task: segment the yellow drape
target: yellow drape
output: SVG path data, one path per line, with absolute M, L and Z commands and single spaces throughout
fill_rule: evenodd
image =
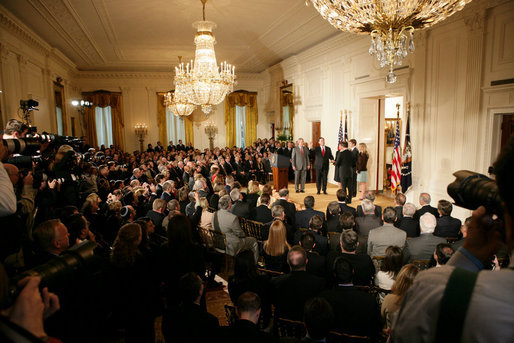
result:
M 113 136 L 113 144 L 120 147 L 123 151 L 124 145 L 124 137 L 123 135 L 124 121 L 122 109 L 122 94 L 119 92 L 97 91 L 93 92 L 88 92 L 82 93 L 85 100 L 91 101 L 93 105 L 91 108 L 87 108 L 85 115 L 88 143 L 91 145 L 96 145 L 97 143 L 96 125 L 95 118 L 95 108 L 98 107 L 104 108 L 110 106 L 111 108 L 111 112 Z
M 194 146 L 194 137 L 193 122 L 189 115 L 188 117 L 184 117 L 185 135 L 186 145 L 189 144 L 191 144 L 191 146 Z
M 245 114 L 246 120 L 246 129 L 245 134 L 247 145 L 249 146 L 257 140 L 258 109 L 257 106 L 257 92 L 237 91 L 227 95 L 225 102 L 225 121 L 227 142 L 226 146 L 230 147 L 234 146 L 236 142 L 235 119 L 235 106 L 246 106 L 246 110 Z
M 159 139 L 163 146 L 167 146 L 169 139 L 167 136 L 167 127 L 166 112 L 166 108 L 164 105 L 164 95 L 167 93 L 158 92 L 157 95 L 157 110 L 158 108 L 157 117 L 158 121 Z

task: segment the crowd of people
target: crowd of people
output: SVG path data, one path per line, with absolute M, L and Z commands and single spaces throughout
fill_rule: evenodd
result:
M 463 223 L 451 216 L 452 204 L 444 199 L 432 208 L 430 194 L 419 195 L 419 207 L 406 201 L 405 195 L 397 194 L 394 207 L 382 208 L 374 203 L 375 192 L 362 190 L 362 203 L 356 208 L 349 206 L 357 181 L 364 183 L 367 155 L 364 144 L 359 145 L 360 154 L 351 152 L 344 141 L 334 158 L 322 139 L 318 148 L 305 149 L 303 140 L 283 146 L 273 139 L 258 139 L 253 145 L 244 149 L 236 147 L 201 151 L 181 142 L 164 147 L 160 142 L 143 152 L 126 153 L 115 147 L 91 148 L 84 140 L 74 145 L 45 143 L 41 147 L 41 156 L 24 164 L 0 145 L 0 244 L 0 256 L 3 266 L 0 270 L 1 335 L 11 341 L 20 341 L 16 337 L 44 341 L 81 342 L 100 341 L 123 332 L 126 342 L 155 342 L 155 319 L 162 316 L 162 334 L 167 342 L 201 342 L 218 339 L 228 342 L 274 342 L 273 323 L 279 318 L 305 322 L 307 337 L 302 341 L 323 342 L 330 330 L 381 340 L 388 336 L 392 326 L 392 339 L 407 342 L 416 328 L 410 326 L 401 305 L 415 307 L 410 289 L 423 286 L 414 282 L 419 269 L 413 262 L 422 260 L 435 269 L 453 261 L 479 260 L 481 268 L 499 268 L 495 254 L 502 258 L 512 252 L 511 192 L 501 193 L 506 205 L 507 252 L 499 252 L 499 243 L 484 252 L 483 244 L 492 244 L 492 237 L 480 242 L 484 229 L 480 211 Z M 270 153 L 295 154 L 293 166 L 298 175 L 297 155 L 309 154 L 316 161 L 318 193 L 326 190 L 325 159 L 341 168 L 341 187 L 325 212 L 315 210 L 315 197 L 307 194 L 302 204 L 291 202 L 288 189 L 274 190 L 266 180 L 270 171 Z M 220 327 L 218 319 L 206 310 L 205 289 L 222 286 L 215 279 L 225 260 L 215 249 L 203 232 L 224 233 L 225 253 L 233 259 L 233 272 L 228 279 L 228 292 L 234 305 L 237 319 L 231 327 Z M 4 138 L 23 139 L 29 129 L 18 120 L 10 120 L 4 131 Z M 246 235 L 241 225 L 241 218 L 261 223 L 264 241 Z M 57 272 L 55 260 L 59 258 L 69 264 L 80 258 L 84 262 Z M 39 278 L 22 274 L 34 268 L 47 277 L 41 286 Z M 304 174 L 296 176 L 296 192 L 303 191 Z M 7 295 L 8 286 L 18 288 L 17 299 Z M 504 294 L 507 308 L 512 309 L 512 294 Z M 497 173 L 509 173 L 499 162 Z M 500 337 L 512 337 L 512 327 Z M 376 289 L 378 296 L 366 291 Z

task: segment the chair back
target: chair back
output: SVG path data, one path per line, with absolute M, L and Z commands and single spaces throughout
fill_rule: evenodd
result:
M 372 259 L 372 261 L 374 265 L 377 272 L 381 269 L 381 267 L 385 258 L 385 256 L 373 256 Z
M 258 273 L 262 275 L 268 275 L 272 277 L 277 276 L 284 275 L 284 273 L 282 272 L 270 270 L 263 268 L 257 268 Z
M 328 240 L 330 248 L 330 250 L 335 251 L 337 250 L 340 245 L 340 241 L 341 233 L 337 232 L 328 232 L 327 235 Z
M 201 242 L 201 243 L 205 248 L 209 249 L 213 249 L 214 247 L 214 242 L 212 230 L 211 230 L 207 228 L 198 226 L 198 230 Z
M 282 318 L 278 318 L 275 322 L 275 330 L 279 337 L 295 337 L 301 340 L 306 334 L 306 329 L 304 323 L 300 321 L 291 320 Z
M 328 334 L 327 339 L 327 343 L 363 343 L 372 342 L 371 338 L 366 336 L 355 335 L 347 333 L 334 331 L 330 331 Z
M 415 265 L 420 270 L 425 270 L 430 268 L 430 266 L 431 260 L 427 259 L 429 260 L 413 260 L 411 263 Z
M 232 327 L 236 321 L 237 319 L 236 311 L 234 306 L 226 304 L 224 306 L 228 326 Z
M 246 235 L 250 237 L 254 237 L 258 242 L 264 242 L 269 237 L 265 237 L 263 228 L 265 224 L 258 222 L 242 218 L 240 218 L 239 217 L 242 230 L 244 231 Z
M 226 235 L 223 233 L 215 230 L 211 230 L 213 231 L 209 231 L 212 233 L 214 249 L 219 253 L 226 254 L 226 245 L 227 247 Z

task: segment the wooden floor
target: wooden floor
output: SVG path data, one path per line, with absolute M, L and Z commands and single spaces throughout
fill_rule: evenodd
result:
M 329 184 L 327 188 L 327 195 L 322 194 L 318 195 L 316 193 L 316 187 L 315 183 L 307 183 L 305 189 L 305 193 L 295 193 L 294 183 L 289 185 L 290 195 L 291 200 L 303 206 L 303 199 L 308 195 L 313 195 L 315 198 L 315 209 L 320 211 L 325 212 L 329 202 L 333 201 L 337 201 L 336 193 L 338 188 L 336 185 Z M 224 309 L 224 305 L 228 304 L 232 305 L 226 286 L 215 289 L 208 289 L 206 293 L 206 300 L 208 312 L 216 316 L 219 320 L 220 325 L 227 325 L 227 323 Z M 383 208 L 390 206 L 394 206 L 393 198 L 383 195 L 376 195 L 375 203 Z M 352 200 L 351 206 L 355 207 L 362 202 L 357 198 L 361 195 L 357 193 L 357 197 Z M 228 281 L 228 275 L 233 274 L 231 269 L 227 274 L 223 273 L 217 277 Z

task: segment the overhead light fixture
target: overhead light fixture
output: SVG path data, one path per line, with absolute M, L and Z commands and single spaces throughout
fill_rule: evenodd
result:
M 393 70 L 395 65 L 400 66 L 404 57 L 415 50 L 413 34 L 415 30 L 429 27 L 447 18 L 463 8 L 470 0 L 336 0 L 310 0 L 316 9 L 331 25 L 343 31 L 358 33 L 371 33 L 371 45 L 369 51 L 370 55 L 375 55 L 381 67 L 389 66 L 389 72 L 386 77 L 387 83 L 395 83 L 396 75 Z
M 235 71 L 235 67 L 223 61 L 218 69 L 214 47 L 216 41 L 212 32 L 216 25 L 214 22 L 205 20 L 205 5 L 208 0 L 201 0 L 203 7 L 203 21 L 198 21 L 193 23 L 193 27 L 197 29 L 197 33 L 194 40 L 196 46 L 195 55 L 195 60 L 185 65 L 182 62 L 175 70 L 175 85 L 190 103 L 201 106 L 203 113 L 210 114 L 214 107 L 223 101 L 228 93 L 232 92 L 236 80 Z
M 196 105 L 188 101 L 188 99 L 180 85 L 176 85 L 174 92 L 168 92 L 164 97 L 164 105 L 176 116 L 189 116 L 193 112 L 196 107 Z M 180 66 L 182 64 L 181 59 L 182 56 L 178 56 Z

